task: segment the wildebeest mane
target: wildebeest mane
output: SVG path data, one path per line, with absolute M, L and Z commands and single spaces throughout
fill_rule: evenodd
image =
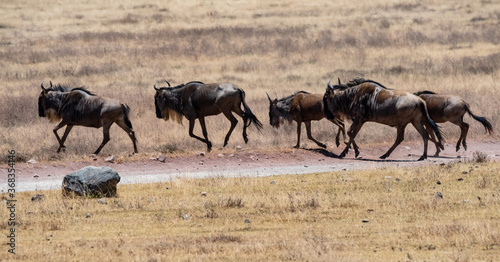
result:
M 53 86 L 52 86 L 47 90 L 51 91 L 66 92 L 77 91 L 81 91 L 86 93 L 89 95 L 95 96 L 95 94 L 83 87 L 72 88 L 67 85 L 63 84 L 58 84 Z
M 346 83 L 348 84 L 342 84 L 334 86 L 342 90 L 359 85 L 365 83 L 373 83 L 385 89 L 390 89 L 386 87 L 378 82 L 368 79 L 360 78 L 356 78 Z
M 418 96 L 422 94 L 438 94 L 436 93 L 431 91 L 425 90 L 423 91 L 419 91 L 412 93 L 417 96 Z
M 178 85 L 173 87 L 160 87 L 159 90 L 167 90 L 178 89 L 190 84 L 195 84 L 193 83 L 200 84 L 204 84 L 203 82 L 199 81 L 190 81 L 190 82 L 183 84 Z

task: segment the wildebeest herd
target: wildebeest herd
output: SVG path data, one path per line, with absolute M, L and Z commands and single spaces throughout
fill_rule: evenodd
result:
M 442 95 L 429 91 L 421 91 L 413 93 L 387 88 L 378 82 L 357 78 L 343 85 L 338 79 L 338 85 L 331 85 L 329 80 L 324 94 L 311 94 L 302 90 L 282 99 L 273 99 L 267 94 L 269 102 L 269 117 L 270 125 L 277 128 L 285 121 L 297 121 L 297 138 L 296 149 L 300 146 L 301 123 L 305 124 L 308 138 L 324 149 L 326 145 L 313 138 L 311 132 L 311 121 L 317 121 L 326 118 L 338 127 L 335 143 L 340 146 L 340 134 L 342 133 L 346 146 L 339 156 L 344 157 L 352 146 L 357 157 L 360 150 L 354 139 L 365 122 L 374 122 L 398 128 L 395 142 L 381 158 L 386 159 L 404 139 L 404 132 L 407 125 L 411 123 L 421 135 L 424 145 L 424 151 L 419 160 L 427 158 L 428 139 L 436 145 L 436 157 L 444 147 L 442 134 L 436 123 L 452 122 L 461 128 L 461 134 L 456 146 L 458 152 L 461 143 L 467 150 L 466 139 L 469 125 L 462 120 L 466 112 L 485 127 L 490 134 L 494 131 L 490 122 L 485 118 L 474 115 L 465 101 L 458 96 Z M 158 87 L 154 84 L 154 104 L 157 118 L 167 120 L 171 119 L 180 123 L 184 116 L 189 122 L 189 136 L 206 143 L 208 152 L 213 148 L 206 129 L 205 117 L 222 113 L 231 123 L 229 130 L 224 139 L 224 147 L 228 144 L 230 136 L 238 122 L 233 112 L 243 119 L 243 140 L 248 143 L 246 130 L 253 123 L 259 131 L 263 126 L 245 102 L 245 92 L 232 83 L 215 83 L 207 84 L 197 81 L 190 82 L 173 87 L 166 81 L 168 87 Z M 53 86 L 50 81 L 50 88 L 45 88 L 42 81 L 42 91 L 38 97 L 39 116 L 48 118 L 51 122 L 60 121 L 53 131 L 59 143 L 58 152 L 65 149 L 64 142 L 74 125 L 98 128 L 103 127 L 103 139 L 101 144 L 93 154 L 98 154 L 110 139 L 109 130 L 113 122 L 121 127 L 129 136 L 133 143 L 134 153 L 137 153 L 137 140 L 129 118 L 130 108 L 117 100 L 98 96 L 81 87 L 73 88 L 61 85 Z M 194 134 L 193 129 L 197 118 L 201 126 L 203 138 Z M 347 140 L 344 119 L 350 119 L 352 123 L 347 132 Z M 62 139 L 56 132 L 66 125 Z

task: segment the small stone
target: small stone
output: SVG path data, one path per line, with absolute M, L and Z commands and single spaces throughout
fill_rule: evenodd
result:
M 437 192 L 435 196 L 436 199 L 443 199 L 443 196 L 441 192 Z
M 187 214 L 183 214 L 182 217 L 184 220 L 189 220 L 189 215 Z
M 32 177 L 37 178 L 40 176 L 37 174 L 36 174 Z
M 151 197 L 150 202 L 155 202 L 156 198 L 155 200 L 155 197 Z
M 201 151 L 200 151 L 196 154 L 199 156 L 205 156 L 205 152 Z
M 201 196 L 206 196 L 208 194 L 205 192 L 201 192 Z
M 114 163 L 115 159 L 116 158 L 112 155 L 104 159 L 105 161 L 110 163 Z
M 164 163 L 166 162 L 166 157 L 163 155 L 157 155 L 159 156 L 155 159 L 158 161 Z
M 460 179 L 456 179 L 459 181 L 463 181 L 463 178 L 458 178 Z
M 462 174 L 468 174 L 468 171 L 463 171 Z
M 26 162 L 29 164 L 37 164 L 37 161 L 35 159 L 31 159 Z
M 373 210 L 375 209 L 369 209 L 366 211 L 371 212 L 375 211 Z
M 34 194 L 32 197 L 31 201 L 34 202 L 42 202 L 44 199 L 45 198 L 43 194 Z
M 403 146 L 405 149 L 410 150 L 411 150 L 411 148 L 407 146 Z
M 86 218 L 90 218 L 91 216 L 91 214 L 90 213 L 86 213 Z
M 172 188 L 168 187 L 165 189 L 169 190 Z
M 400 182 L 402 180 L 399 178 L 395 178 L 395 181 Z
M 107 204 L 106 198 L 101 198 L 96 201 L 100 204 Z
M 441 181 L 438 180 L 437 183 L 439 185 L 441 185 Z
M 390 176 L 385 176 L 385 179 L 392 179 L 392 177 Z
M 244 223 L 251 223 L 250 219 L 245 219 Z
M 276 184 L 276 181 L 272 181 L 269 183 L 273 184 Z
M 234 157 L 236 155 L 234 154 L 230 154 L 229 157 Z
M 244 149 L 239 145 L 237 146 L 236 147 L 237 152 L 238 151 L 242 151 Z
M 199 165 L 203 165 L 204 164 L 202 160 L 200 163 L 199 161 Z
M 222 153 L 220 153 L 216 156 L 220 157 L 224 157 L 225 155 Z
M 364 219 L 363 218 L 362 223 L 368 223 L 370 221 L 368 219 Z

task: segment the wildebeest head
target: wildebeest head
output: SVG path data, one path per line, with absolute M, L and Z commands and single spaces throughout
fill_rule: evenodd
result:
M 61 118 L 58 112 L 62 101 L 61 101 L 59 92 L 54 92 L 52 84 L 50 81 L 50 88 L 46 89 L 43 85 L 43 80 L 41 86 L 42 90 L 39 96 L 38 101 L 38 109 L 40 117 L 46 117 L 52 122 L 58 122 Z
M 172 88 L 168 81 L 166 81 L 169 87 L 165 87 L 157 88 L 155 82 L 154 87 L 155 91 L 156 91 L 154 99 L 155 99 L 155 107 L 156 117 L 163 119 L 166 121 L 171 118 L 181 124 L 182 118 L 182 114 L 178 110 L 181 105 L 181 101 L 175 96 L 171 90 Z
M 270 125 L 278 129 L 281 123 L 280 118 L 281 118 L 280 113 L 277 107 L 278 102 L 278 98 L 272 100 L 266 92 L 266 94 L 270 103 L 269 108 L 269 113 Z

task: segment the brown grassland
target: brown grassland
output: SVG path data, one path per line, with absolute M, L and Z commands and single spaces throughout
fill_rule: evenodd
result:
M 248 149 L 277 149 L 295 145 L 289 134 L 295 134 L 295 125 L 286 125 L 279 130 L 268 126 L 268 103 L 265 92 L 285 96 L 299 90 L 323 94 L 329 78 L 347 80 L 359 76 L 379 81 L 388 87 L 412 91 L 425 89 L 460 95 L 466 99 L 475 113 L 488 118 L 496 130 L 500 111 L 499 87 L 500 51 L 500 4 L 494 1 L 477 1 L 473 3 L 441 1 L 240 1 L 199 3 L 195 1 L 162 2 L 108 1 L 63 2 L 26 0 L 22 1 L 2 1 L 0 28 L 0 86 L 1 152 L 15 148 L 22 160 L 35 159 L 39 161 L 76 159 L 95 151 L 102 139 L 102 129 L 77 127 L 68 135 L 66 154 L 56 154 L 57 142 L 52 132 L 54 124 L 37 115 L 37 102 L 41 81 L 68 84 L 74 87 L 84 86 L 96 94 L 116 98 L 129 105 L 132 110 L 132 122 L 139 141 L 139 152 L 148 155 L 153 152 L 172 153 L 187 153 L 205 149 L 204 145 L 188 136 L 186 120 L 183 125 L 157 119 L 154 112 L 153 83 L 167 80 L 175 85 L 194 80 L 209 82 L 229 81 L 246 90 L 248 105 L 266 127 L 260 134 L 253 126 L 249 131 Z M 111 141 L 103 148 L 102 155 L 127 155 L 132 152 L 132 145 L 127 135 L 115 125 L 111 129 Z M 369 123 L 359 134 L 359 144 L 394 140 L 396 131 L 389 127 Z M 221 115 L 207 119 L 209 137 L 214 143 L 214 149 L 220 149 L 230 123 Z M 326 120 L 313 126 L 313 133 L 319 140 L 332 142 L 336 128 Z M 472 120 L 469 135 L 471 139 L 489 139 L 481 125 Z M 241 137 L 241 120 L 231 138 L 227 151 L 238 145 L 245 146 Z M 459 129 L 452 124 L 444 124 L 443 129 L 452 143 L 458 139 Z M 407 132 L 407 140 L 420 139 L 411 126 Z M 201 134 L 198 123 L 194 132 Z
M 319 1 L 286 0 L 282 1 L 110 1 L 0 0 L 0 153 L 14 148 L 19 161 L 73 161 L 85 158 L 98 147 L 102 139 L 102 129 L 75 127 L 68 137 L 65 153 L 55 154 L 58 144 L 51 130 L 56 124 L 38 117 L 37 102 L 41 81 L 67 84 L 73 87 L 84 86 L 98 95 L 116 98 L 130 106 L 132 123 L 138 139 L 139 154 L 129 157 L 133 147 L 127 135 L 115 125 L 111 129 L 111 140 L 100 153 L 132 160 L 156 154 L 188 154 L 205 149 L 205 145 L 189 137 L 186 122 L 182 125 L 157 119 L 154 112 L 153 83 L 166 80 L 175 85 L 194 80 L 209 82 L 232 82 L 246 91 L 247 104 L 266 127 L 260 133 L 252 126 L 248 132 L 250 142 L 245 146 L 241 134 L 241 120 L 225 149 L 220 148 L 230 123 L 221 115 L 207 118 L 208 133 L 216 152 L 229 152 L 239 145 L 249 150 L 278 150 L 295 145 L 295 125 L 286 125 L 276 130 L 269 126 L 267 93 L 282 97 L 300 90 L 323 94 L 328 78 L 347 80 L 360 76 L 380 82 L 386 86 L 411 92 L 424 89 L 462 96 L 475 114 L 487 117 L 497 131 L 500 114 L 500 1 L 472 1 L 423 0 Z M 500 257 L 500 196 L 499 164 L 471 162 L 422 168 L 392 169 L 256 178 L 181 179 L 167 183 L 119 186 L 119 197 L 107 199 L 107 204 L 98 204 L 95 199 L 63 199 L 59 191 L 47 191 L 43 202 L 32 204 L 29 193 L 18 194 L 18 260 L 126 260 L 149 261 L 182 260 L 361 260 L 398 261 L 407 260 L 498 261 Z M 393 128 L 368 123 L 357 138 L 359 145 L 394 141 L 396 132 Z M 313 134 L 318 140 L 329 141 L 329 150 L 339 152 L 332 142 L 337 129 L 326 120 L 313 125 Z M 466 116 L 470 124 L 469 139 L 498 141 L 498 133 L 488 136 L 480 124 Z M 448 142 L 453 146 L 460 130 L 452 124 L 441 124 Z M 421 141 L 416 131 L 410 126 L 406 133 L 406 140 Z M 0 222 L 2 233 L 8 229 L 5 220 Z M 5 247 L 0 253 L 0 260 L 8 257 Z M 434 198 L 437 191 L 443 192 L 444 199 Z M 8 216 L 3 207 L 0 211 L 2 219 Z M 197 123 L 195 133 L 202 134 Z
M 32 191 L 18 194 L 17 260 L 81 261 L 91 258 L 95 261 L 174 261 L 189 260 L 210 261 L 214 260 L 237 261 L 251 260 L 338 261 L 496 261 L 500 259 L 500 163 L 485 163 L 470 162 L 408 169 L 388 169 L 258 178 L 238 178 L 180 179 L 165 183 L 118 186 L 119 197 L 106 199 L 106 204 L 98 203 L 96 199 L 64 198 L 60 191 L 44 191 L 44 202 L 31 202 Z M 13 256 L 7 256 L 5 245 L 0 256 L 12 260 Z M 7 209 L 1 208 L 1 218 L 7 217 Z M 1 232 L 7 230 L 6 223 L 0 223 Z M 444 198 L 435 198 L 436 192 L 441 192 Z

